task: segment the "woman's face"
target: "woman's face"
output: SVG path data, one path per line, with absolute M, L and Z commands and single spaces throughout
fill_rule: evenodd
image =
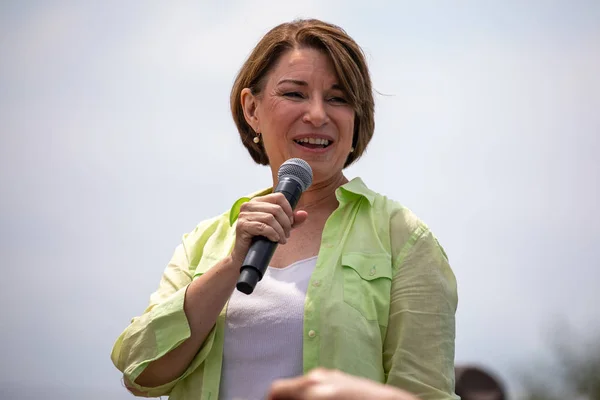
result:
M 323 182 L 339 177 L 352 147 L 355 113 L 353 109 L 347 102 L 346 94 L 341 90 L 335 70 L 328 56 L 318 50 L 307 48 L 302 48 L 289 51 L 283 54 L 267 77 L 264 88 L 258 97 L 253 96 L 247 88 L 242 93 L 242 102 L 247 121 L 256 132 L 260 133 L 260 139 L 269 159 L 270 168 L 276 173 L 282 163 L 291 158 L 301 158 L 308 162 L 313 171 L 313 183 Z

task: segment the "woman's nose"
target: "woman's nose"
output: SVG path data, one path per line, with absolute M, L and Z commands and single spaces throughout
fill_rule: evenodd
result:
M 303 118 L 303 122 L 310 123 L 316 127 L 320 127 L 326 124 L 329 118 L 324 105 L 323 100 L 319 99 L 315 99 L 309 102 L 308 109 L 305 114 Z

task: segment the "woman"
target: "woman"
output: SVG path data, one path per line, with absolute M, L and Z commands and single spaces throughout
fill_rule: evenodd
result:
M 243 143 L 256 163 L 270 166 L 275 186 L 280 165 L 290 158 L 303 158 L 313 170 L 313 185 L 303 194 L 294 212 L 281 193 L 272 193 L 272 187 L 236 201 L 228 212 L 200 223 L 193 232 L 184 235 L 144 313 L 134 319 L 116 341 L 111 357 L 131 392 L 141 396 L 170 395 L 170 399 L 265 399 L 272 380 L 301 375 L 319 366 L 405 389 L 424 400 L 454 399 L 454 317 L 457 303 L 456 282 L 443 251 L 428 228 L 404 207 L 371 190 L 358 178 L 348 181 L 342 170 L 361 156 L 374 131 L 374 111 L 370 77 L 361 48 L 340 28 L 317 20 L 302 20 L 277 26 L 263 37 L 242 67 L 231 91 L 231 110 Z M 234 290 L 242 261 L 254 236 L 261 235 L 279 243 L 267 272 L 250 296 Z

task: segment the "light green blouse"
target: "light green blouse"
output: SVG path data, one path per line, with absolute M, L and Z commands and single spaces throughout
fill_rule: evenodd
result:
M 456 281 L 444 251 L 426 225 L 407 209 L 395 202 L 367 188 L 360 178 L 356 178 L 336 190 L 339 206 L 326 221 L 316 265 L 306 295 L 304 319 L 303 365 L 305 373 L 318 366 L 336 369 L 398 387 L 416 395 L 422 400 L 455 400 L 460 398 L 454 394 L 454 353 L 457 294 Z M 111 355 L 112 361 L 132 387 L 151 396 L 170 395 L 171 400 L 218 400 L 221 373 L 226 306 L 195 358 L 181 377 L 160 387 L 146 388 L 133 383 L 147 365 L 173 349 L 189 337 L 190 329 L 183 309 L 185 290 L 191 282 L 229 254 L 234 244 L 238 207 L 233 207 L 230 211 L 200 223 L 194 231 L 184 235 L 164 273 L 158 289 L 150 296 L 150 304 L 143 314 L 132 319 L 131 323 L 117 339 Z M 267 189 L 253 195 L 264 195 L 272 190 Z

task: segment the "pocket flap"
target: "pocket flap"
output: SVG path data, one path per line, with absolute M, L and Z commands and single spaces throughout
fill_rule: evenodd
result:
M 377 253 L 373 254 L 367 253 L 347 253 L 342 255 L 342 265 L 349 267 L 356 271 L 363 280 L 372 280 L 380 278 L 386 278 L 391 279 L 392 275 L 391 258 L 389 254 L 385 253 Z

